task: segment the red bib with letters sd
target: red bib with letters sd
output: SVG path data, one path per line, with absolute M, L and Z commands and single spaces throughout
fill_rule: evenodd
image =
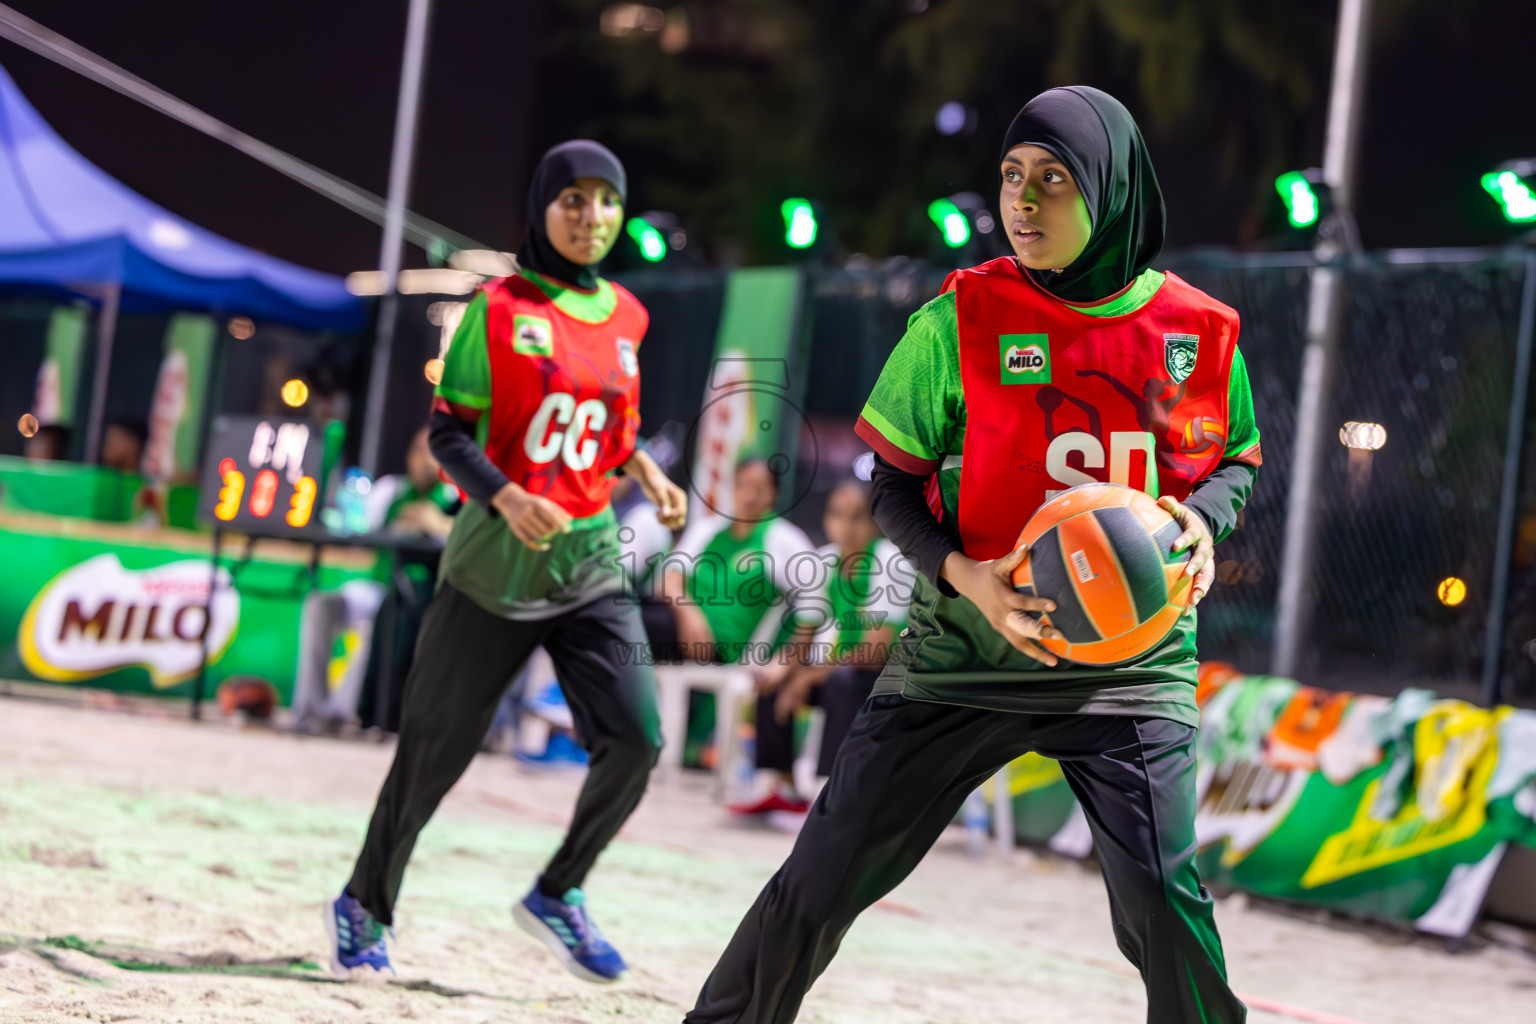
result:
M 952 273 L 944 288 L 956 290 L 960 363 L 966 413 L 957 523 L 968 556 L 982 561 L 1010 552 L 1026 519 L 1053 494 L 1079 483 L 1110 482 L 1181 499 L 1221 461 L 1228 435 L 1228 379 L 1238 335 L 1237 313 L 1169 273 L 1155 295 L 1137 310 L 1118 316 L 1094 316 L 1072 309 L 1022 275 L 1011 257 Z
M 606 474 L 627 460 L 635 449 L 639 420 L 639 347 L 648 324 L 648 313 L 634 296 L 615 283 L 617 302 L 613 313 L 601 323 L 588 323 L 566 314 L 533 281 L 516 276 L 487 284 L 487 334 L 492 398 L 485 444 L 488 456 L 512 480 L 531 492 L 552 499 L 574 518 L 594 515 L 607 505 L 613 482 Z

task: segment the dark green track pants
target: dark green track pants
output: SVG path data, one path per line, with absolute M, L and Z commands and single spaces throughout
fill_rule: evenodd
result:
M 388 925 L 415 840 L 441 801 L 479 751 L 505 689 L 539 644 L 549 653 L 580 738 L 589 753 L 589 769 L 565 840 L 544 872 L 547 892 L 580 886 L 596 859 L 639 803 L 661 744 L 652 668 L 639 662 L 646 640 L 637 607 L 607 596 L 551 619 L 516 622 L 491 614 L 444 582 L 425 612 L 415 657 L 404 688 L 400 730 L 394 760 L 379 796 L 348 890 L 378 920 Z
M 1144 977 L 1150 1024 L 1233 1024 L 1245 1020 L 1245 1009 L 1228 987 L 1211 897 L 1199 883 L 1195 863 L 1195 729 L 1170 720 L 1119 716 L 1012 713 L 922 702 L 884 694 L 867 702 L 839 753 L 830 780 L 813 807 L 790 856 L 747 912 L 684 1024 L 790 1024 L 814 980 L 826 969 L 855 917 L 905 878 L 956 815 L 967 795 L 1005 764 L 1031 750 L 1058 759 L 1087 816 L 1107 887 L 1118 946 Z

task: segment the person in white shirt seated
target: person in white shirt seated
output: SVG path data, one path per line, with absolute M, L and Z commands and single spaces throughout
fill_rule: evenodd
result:
M 822 526 L 830 542 L 817 552 L 823 559 L 825 585 L 807 608 L 815 607 L 823 622 L 801 657 L 767 666 L 758 678 L 755 750 L 759 797 L 730 807 L 735 814 L 753 815 L 783 812 L 802 815 L 808 808 L 808 795 L 797 793 L 793 776 L 795 716 L 803 706 L 820 706 L 825 714 L 816 775 L 828 777 L 837 753 L 860 707 L 868 698 L 895 639 L 905 624 L 915 572 L 893 543 L 882 536 L 871 514 L 867 482 L 852 477 L 838 484 L 828 497 Z
M 816 549 L 804 532 L 774 512 L 779 483 L 766 460 L 751 457 L 735 467 L 732 517 L 714 516 L 693 519 L 673 549 L 656 566 L 662 578 L 663 614 L 645 617 L 656 661 L 682 659 L 702 662 L 763 664 L 776 660 L 779 650 L 797 637 L 796 616 L 806 588 L 795 584 L 796 566 L 809 577 Z M 690 706 L 690 735 L 700 739 L 714 730 L 706 695 L 696 694 Z M 810 630 L 801 629 L 798 640 L 810 640 Z

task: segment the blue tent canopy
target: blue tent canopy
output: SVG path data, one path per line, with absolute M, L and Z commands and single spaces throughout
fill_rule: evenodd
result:
M 364 323 L 364 304 L 345 290 L 340 277 L 309 270 L 233 243 L 184 220 L 140 196 L 85 159 L 60 138 L 27 101 L 0 66 L 0 282 L 98 296 L 103 286 L 121 287 L 123 309 L 186 309 L 236 313 L 304 328 L 352 331 Z

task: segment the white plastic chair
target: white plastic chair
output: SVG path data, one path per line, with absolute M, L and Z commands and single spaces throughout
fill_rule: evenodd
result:
M 687 730 L 689 692 L 695 690 L 715 694 L 716 703 L 715 747 L 716 757 L 714 793 L 717 799 L 725 798 L 740 752 L 739 728 L 744 704 L 753 698 L 754 686 L 746 653 L 740 662 L 728 665 L 688 662 L 676 665 L 656 665 L 654 669 L 664 744 L 658 759 L 658 770 L 664 779 L 672 779 L 681 768 Z M 753 635 L 751 649 L 770 641 L 778 632 L 778 619 L 771 608 Z

